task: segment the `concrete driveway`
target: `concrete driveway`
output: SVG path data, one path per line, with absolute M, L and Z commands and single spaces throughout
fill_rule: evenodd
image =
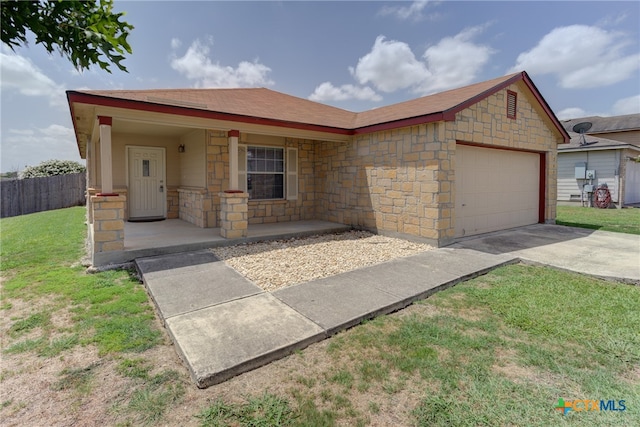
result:
M 468 237 L 449 247 L 452 248 L 464 248 L 492 254 L 506 254 L 518 257 L 525 262 L 548 265 L 558 268 L 600 277 L 607 279 L 613 279 L 640 285 L 640 235 L 627 234 L 545 224 L 537 224 L 529 226 L 487 234 L 476 237 Z

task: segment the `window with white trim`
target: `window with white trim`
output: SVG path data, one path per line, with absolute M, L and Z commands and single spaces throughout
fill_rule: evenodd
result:
M 280 200 L 284 199 L 293 200 L 297 199 L 298 186 L 297 181 L 297 148 L 293 148 L 239 145 L 238 150 L 238 164 L 239 185 L 243 191 L 248 192 L 250 200 Z

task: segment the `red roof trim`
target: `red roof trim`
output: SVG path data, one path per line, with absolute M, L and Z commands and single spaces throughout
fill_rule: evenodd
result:
M 520 73 L 522 74 L 517 74 L 501 83 L 475 96 L 470 98 L 463 102 L 453 107 L 445 112 L 455 117 L 455 114 L 475 104 L 493 94 L 501 90 L 522 79 L 524 73 Z
M 526 72 L 522 72 L 523 79 L 526 84 L 529 88 L 538 102 L 551 120 L 558 131 L 562 134 L 564 139 L 564 143 L 569 143 L 570 137 L 547 103 L 544 99 L 539 91 L 535 85 Z
M 546 173 L 547 169 L 546 164 L 546 153 L 540 153 L 539 176 L 539 223 L 545 223 L 546 193 Z
M 566 144 L 570 141 L 570 137 L 525 71 L 523 71 L 445 111 L 366 126 L 355 128 L 341 128 L 257 117 L 203 110 L 179 106 L 158 104 L 134 100 L 127 100 L 73 91 L 67 91 L 67 97 L 73 114 L 73 102 L 144 111 L 235 122 L 281 127 L 346 135 L 355 135 L 373 132 L 382 131 L 440 121 L 454 121 L 456 113 L 517 82 L 522 80 L 527 86 L 559 132 L 561 133 Z M 76 128 L 75 116 L 72 114 L 74 129 Z
M 354 129 L 351 134 L 355 135 L 388 130 L 434 122 L 441 121 L 450 121 L 451 119 L 443 113 L 435 113 L 431 114 L 404 119 L 361 127 Z
M 150 103 L 142 101 L 132 100 L 127 100 L 77 92 L 68 90 L 67 95 L 69 103 L 82 103 L 86 104 L 143 111 L 209 119 L 281 127 L 338 134 L 345 135 L 351 135 L 351 130 L 326 126 L 292 122 L 281 120 L 239 115 L 235 114 L 202 110 L 185 107 Z
M 112 126 L 112 121 L 113 121 L 112 117 L 108 116 L 98 116 L 98 119 L 99 125 L 105 125 Z

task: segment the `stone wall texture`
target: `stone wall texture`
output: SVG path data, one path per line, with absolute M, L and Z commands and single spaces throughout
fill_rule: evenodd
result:
M 122 195 L 117 196 L 92 196 L 90 205 L 93 212 L 92 216 L 93 220 L 92 229 L 92 235 L 93 253 L 120 250 L 124 250 L 124 216 L 126 201 L 126 197 Z
M 240 145 L 247 139 L 250 145 L 267 145 L 298 148 L 298 196 L 296 200 L 245 200 L 246 224 L 255 224 L 316 219 L 331 221 L 371 230 L 384 234 L 400 234 L 428 239 L 439 245 L 449 244 L 455 237 L 455 165 L 457 144 L 464 144 L 543 153 L 546 165 L 544 218 L 548 223 L 555 220 L 556 196 L 556 145 L 563 140 L 551 121 L 523 82 L 518 82 L 458 112 L 454 121 L 442 121 L 353 136 L 349 142 L 320 141 L 292 138 L 265 137 L 262 144 L 260 135 L 240 135 Z M 179 188 L 168 192 L 168 215 L 176 215 L 176 192 L 178 217 L 201 227 L 220 227 L 236 235 L 245 219 L 236 219 L 235 199 L 227 197 L 223 191 L 229 189 L 229 156 L 227 131 L 207 130 L 206 135 L 206 188 Z M 507 90 L 517 93 L 517 114 L 515 119 L 506 117 Z M 224 210 L 221 198 L 226 200 Z

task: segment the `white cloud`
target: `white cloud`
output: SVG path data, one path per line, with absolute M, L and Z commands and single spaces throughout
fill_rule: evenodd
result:
M 426 79 L 430 74 L 424 63 L 416 59 L 408 44 L 394 40 L 386 41 L 384 36 L 378 36 L 371 51 L 359 59 L 355 68 L 350 68 L 351 73 L 360 84 L 370 83 L 383 92 L 390 92 L 418 85 Z
M 9 133 L 19 135 L 33 135 L 35 132 L 31 129 L 27 129 L 23 130 L 19 129 L 11 129 L 10 128 Z
M 466 85 L 473 82 L 491 56 L 496 51 L 488 46 L 476 44 L 471 41 L 483 31 L 486 26 L 478 26 L 466 29 L 453 37 L 446 37 L 437 44 L 428 48 L 423 56 L 426 61 L 430 75 L 418 89 L 418 92 L 426 94 L 445 90 Z
M 193 42 L 182 57 L 172 57 L 171 62 L 171 67 L 188 78 L 196 81 L 194 87 L 222 88 L 269 86 L 275 83 L 266 76 L 272 69 L 256 61 L 252 62 L 241 61 L 236 68 L 229 66 L 223 66 L 218 63 L 214 63 L 209 57 L 213 40 L 210 38 L 204 43 L 198 39 Z M 170 45 L 175 46 L 180 44 L 177 39 L 173 39 Z
M 443 38 L 436 45 L 428 47 L 423 56 L 424 61 L 417 59 L 408 44 L 396 40 L 387 41 L 384 36 L 378 36 L 371 51 L 359 59 L 357 66 L 350 69 L 351 73 L 360 84 L 370 83 L 377 89 L 384 92 L 392 92 L 402 89 L 411 88 L 414 93 L 427 94 L 462 86 L 473 81 L 495 51 L 488 46 L 477 44 L 472 41 L 488 26 L 484 25 L 465 29 L 455 36 Z
M 519 55 L 515 65 L 511 71 L 525 70 L 531 74 L 554 74 L 559 81 L 559 85 L 563 88 L 578 89 L 600 87 L 609 85 L 623 81 L 631 77 L 632 73 L 640 67 L 640 54 L 624 55 L 623 50 L 631 41 L 625 39 L 622 33 L 604 30 L 595 26 L 574 25 L 565 27 L 556 28 L 544 36 L 534 48 Z
M 429 2 L 428 0 L 420 0 L 412 2 L 409 6 L 385 6 L 380 10 L 379 15 L 393 15 L 400 19 L 405 20 L 410 19 L 416 20 L 420 20 L 424 19 L 423 11 Z
M 13 53 L 8 53 L 0 52 L 0 68 L 1 72 L 0 87 L 4 90 L 16 90 L 24 96 L 48 98 L 50 105 L 55 106 L 65 105 L 65 90 L 63 86 L 57 84 L 47 76 L 29 59 Z
M 575 107 L 570 107 L 562 110 L 556 113 L 556 117 L 560 120 L 567 120 L 576 118 L 592 116 L 593 115 L 581 108 Z
M 81 161 L 78 151 L 73 129 L 62 125 L 52 124 L 45 128 L 11 129 L 8 136 L 2 140 L 2 171 L 8 171 L 18 169 L 22 170 L 26 166 L 36 165 L 43 161 L 53 159 Z
M 319 102 L 332 101 L 340 101 L 353 99 L 369 101 L 381 101 L 383 98 L 370 88 L 368 87 L 360 87 L 348 84 L 337 87 L 333 86 L 330 82 L 325 82 L 317 86 L 313 94 L 309 96 L 310 100 Z
M 75 142 L 75 137 L 74 130 L 70 128 L 61 125 L 53 124 L 45 128 L 38 128 L 39 132 L 46 137 L 53 138 L 62 138 L 71 139 Z
M 176 38 L 172 38 L 171 41 L 171 48 L 174 50 L 179 48 L 182 46 L 182 42 L 180 39 Z
M 613 106 L 613 115 L 619 115 L 636 114 L 640 113 L 640 94 L 633 96 L 629 97 L 618 100 Z

